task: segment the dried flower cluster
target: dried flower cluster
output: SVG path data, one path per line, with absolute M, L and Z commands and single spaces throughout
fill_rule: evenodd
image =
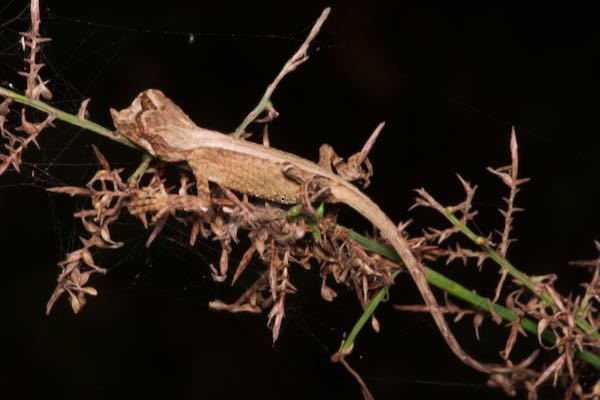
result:
M 121 179 L 118 171 L 111 170 L 107 162 L 98 150 L 94 147 L 98 159 L 102 167 L 88 183 L 87 187 L 83 188 L 67 187 L 59 187 L 48 189 L 54 192 L 91 197 L 93 208 L 75 213 L 76 217 L 80 218 L 83 227 L 91 236 L 87 238 L 79 237 L 83 245 L 80 249 L 67 254 L 65 260 L 58 263 L 61 268 L 57 286 L 47 305 L 47 313 L 49 313 L 53 305 L 64 292 L 68 293 L 72 309 L 76 314 L 85 304 L 87 295 L 97 295 L 96 289 L 86 285 L 91 275 L 95 273 L 105 274 L 107 270 L 96 265 L 92 253 L 93 248 L 107 248 L 114 249 L 122 247 L 123 243 L 113 241 L 110 237 L 109 225 L 119 218 L 127 192 L 127 186 Z
M 287 211 L 269 204 L 252 202 L 245 196 L 241 199 L 227 189 L 219 187 L 212 190 L 211 208 L 206 210 L 196 195 L 189 193 L 191 188 L 187 175 L 183 173 L 177 185 L 168 185 L 164 176 L 164 165 L 146 169 L 141 177 L 135 173 L 124 182 L 121 169 L 111 169 L 105 158 L 96 150 L 101 168 L 85 187 L 56 187 L 49 191 L 90 198 L 91 208 L 75 213 L 90 236 L 81 239 L 83 246 L 67 255 L 59 264 L 61 271 L 56 289 L 48 304 L 48 312 L 63 293 L 68 293 L 73 311 L 78 312 L 85 303 L 85 295 L 96 295 L 96 290 L 86 285 L 90 275 L 107 272 L 95 264 L 92 249 L 119 248 L 123 244 L 110 239 L 110 224 L 119 218 L 124 209 L 141 220 L 144 226 L 152 228 L 147 245 L 154 240 L 168 219 L 173 217 L 190 227 L 190 245 L 194 244 L 198 235 L 220 243 L 221 256 L 217 267 L 210 266 L 213 279 L 221 283 L 229 277 L 229 256 L 233 244 L 238 242 L 238 231 L 247 231 L 251 243 L 233 272 L 232 283 L 236 282 L 255 255 L 267 265 L 266 269 L 235 303 L 229 305 L 215 299 L 210 305 L 215 310 L 258 312 L 269 308 L 269 324 L 273 332 L 273 340 L 277 339 L 285 312 L 285 297 L 297 290 L 290 280 L 289 270 L 294 262 L 309 270 L 311 263 L 319 265 L 322 281 L 321 296 L 331 302 L 336 296 L 336 291 L 328 285 L 327 281 L 354 288 L 361 304 L 366 307 L 377 290 L 392 285 L 392 274 L 401 266 L 368 250 L 350 238 L 346 229 L 338 227 L 333 216 L 324 216 L 322 207 L 312 210 L 308 207 L 296 206 Z
M 0 131 L 6 153 L 0 153 L 0 176 L 11 165 L 19 172 L 22 159 L 22 154 L 32 143 L 39 148 L 36 138 L 42 130 L 51 125 L 54 119 L 54 115 L 47 115 L 43 121 L 33 122 L 27 115 L 25 106 L 21 110 L 21 116 L 20 125 L 10 131 L 6 125 L 12 101 L 8 96 L 0 105 Z M 49 37 L 45 38 L 39 36 L 40 18 L 39 0 L 32 0 L 30 9 L 31 21 L 31 30 L 21 33 L 21 44 L 26 56 L 24 60 L 27 68 L 25 72 L 18 73 L 26 78 L 27 86 L 25 92 L 28 99 L 35 100 L 43 99 L 50 100 L 53 96 L 47 85 L 48 81 L 43 81 L 39 74 L 44 64 L 37 62 L 37 57 L 43 43 L 50 41 Z
M 522 369 L 506 374 L 492 374 L 488 384 L 502 388 L 510 395 L 515 395 L 515 384 L 523 383 L 531 400 L 536 399 L 539 386 L 551 378 L 554 386 L 560 383 L 565 387 L 565 398 L 600 398 L 600 381 L 586 394 L 578 379 L 590 366 L 575 356 L 583 350 L 595 351 L 600 344 L 600 334 L 596 331 L 600 323 L 597 310 L 600 291 L 600 258 L 575 262 L 571 264 L 591 269 L 592 277 L 589 283 L 584 284 L 585 292 L 579 295 L 562 296 L 554 287 L 557 276 L 551 275 L 531 278 L 514 269 L 506 259 L 507 250 L 512 240 L 509 235 L 512 230 L 514 213 L 523 210 L 513 205 L 520 186 L 529 179 L 518 177 L 518 150 L 514 129 L 511 136 L 511 165 L 488 170 L 499 177 L 509 190 L 509 196 L 504 199 L 508 207 L 499 210 L 504 220 L 504 228 L 485 237 L 476 236 L 467 227 L 478 213 L 471 208 L 476 188 L 458 176 L 466 194 L 465 200 L 457 205 L 445 208 L 424 189 L 419 189 L 415 205 L 431 208 L 446 216 L 454 225 L 444 229 L 427 228 L 421 237 L 412 238 L 416 249 L 424 249 L 430 258 L 445 258 L 447 264 L 457 258 L 465 264 L 470 260 L 474 260 L 480 269 L 485 260 L 493 259 L 501 265 L 501 274 L 492 303 L 500 298 L 505 277 L 510 273 L 513 277 L 514 289 L 504 297 L 505 306 L 516 313 L 518 318 L 509 324 L 510 330 L 505 347 L 500 354 L 507 362 L 520 334 L 527 336 L 521 324 L 522 317 L 537 320 L 537 335 L 540 346 L 548 350 L 555 350 L 558 354 L 553 361 L 537 370 L 530 368 Z M 446 311 L 457 314 L 457 319 L 473 312 L 476 332 L 483 319 L 481 311 L 465 309 L 449 305 Z M 448 244 L 451 238 L 459 239 L 458 234 L 464 234 L 477 244 L 478 248 L 463 248 L 458 243 Z M 421 307 L 398 307 L 403 310 L 426 311 Z M 496 323 L 503 321 L 491 314 Z M 600 253 L 600 243 L 596 242 L 596 246 Z

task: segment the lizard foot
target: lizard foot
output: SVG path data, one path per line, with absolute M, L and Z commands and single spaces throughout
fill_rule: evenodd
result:
M 356 153 L 349 157 L 347 161 L 335 153 L 332 147 L 328 144 L 324 144 L 320 147 L 319 156 L 319 165 L 323 168 L 336 173 L 345 180 L 352 181 L 362 181 L 362 187 L 365 188 L 370 184 L 370 179 L 373 174 L 373 169 L 371 164 L 367 157 L 368 154 L 375 142 L 384 125 L 382 121 L 373 132 L 363 147 L 360 152 Z

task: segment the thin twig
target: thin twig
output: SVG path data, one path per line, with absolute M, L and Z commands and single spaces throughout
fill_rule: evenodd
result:
M 244 133 L 247 126 L 253 122 L 266 109 L 270 109 L 274 111 L 270 98 L 282 79 L 288 74 L 296 69 L 297 67 L 308 59 L 307 51 L 311 43 L 319 32 L 322 26 L 329 14 L 331 9 L 328 7 L 324 9 L 312 28 L 309 34 L 297 51 L 285 64 L 279 73 L 273 81 L 267 88 L 263 96 L 257 105 L 246 117 L 243 121 L 232 134 L 234 137 L 239 138 Z
M 368 155 L 385 125 L 385 122 L 380 122 L 368 139 L 359 153 L 358 158 L 357 156 L 356 162 L 358 165 L 362 164 L 367 158 Z
M 522 179 L 518 179 L 518 147 L 514 126 L 511 132 L 510 148 L 511 152 L 511 164 L 508 166 L 497 168 L 488 167 L 487 170 L 501 178 L 505 185 L 509 187 L 509 197 L 504 199 L 507 205 L 507 210 L 499 209 L 504 218 L 504 227 L 501 236 L 501 241 L 498 247 L 498 253 L 504 258 L 506 258 L 509 245 L 514 240 L 509 237 L 513 228 L 513 214 L 519 211 L 523 211 L 523 209 L 514 206 L 516 196 L 519 191 L 519 186 L 530 180 L 526 178 Z M 497 302 L 500 297 L 501 291 L 505 280 L 508 273 L 507 270 L 503 270 L 495 291 L 493 302 Z
M 101 135 L 130 147 L 138 149 L 136 145 L 124 136 L 108 129 L 94 122 L 87 120 L 53 107 L 42 101 L 29 99 L 27 96 L 22 95 L 3 87 L 0 87 L 0 96 L 2 96 L 10 98 L 16 102 L 29 106 L 70 124 L 76 126 L 80 127 Z
M 518 269 L 510 262 L 491 247 L 488 239 L 478 235 L 459 220 L 454 214 L 452 208 L 444 207 L 428 193 L 423 189 L 416 190 L 421 197 L 423 204 L 427 203 L 432 208 L 439 212 L 468 238 L 483 249 L 489 257 L 510 275 L 537 296 L 539 297 L 550 306 L 556 309 L 557 304 L 548 291 L 539 287 L 534 280 Z M 600 339 L 600 333 L 592 325 L 582 318 L 579 317 L 574 320 L 580 328 L 586 333 L 591 335 L 596 339 Z
M 363 396 L 365 400 L 374 400 L 373 396 L 370 392 L 367 386 L 364 381 L 358 373 L 350 366 L 346 360 L 342 358 L 340 361 L 341 363 L 351 375 L 355 378 L 359 385 L 360 385 Z
M 383 300 L 389 288 L 382 288 L 377 293 L 373 299 L 369 304 L 352 329 L 350 333 L 338 351 L 337 355 L 332 356 L 332 361 L 337 361 L 351 352 L 356 338 L 366 323 L 375 311 L 380 302 Z M 400 271 L 395 271 L 392 275 L 394 279 Z
M 430 284 L 457 298 L 470 303 L 488 312 L 499 316 L 503 319 L 511 322 L 517 320 L 519 317 L 515 311 L 495 303 L 493 303 L 488 299 L 478 295 L 474 291 L 463 286 L 431 268 L 424 267 L 427 280 Z M 364 236 L 354 231 L 348 231 L 349 236 L 360 244 L 373 251 L 389 259 L 397 262 L 401 262 L 400 258 L 393 249 L 389 247 Z M 575 355 L 600 371 L 600 357 L 591 352 L 578 350 Z M 522 317 L 519 320 L 521 326 L 527 331 L 536 335 L 538 334 L 538 328 L 537 323 L 529 319 Z M 546 342 L 550 344 L 554 343 L 556 339 L 553 333 L 548 330 L 544 330 L 540 335 Z M 374 312 L 369 307 L 362 314 Z M 359 321 L 363 319 L 362 315 Z M 349 342 L 348 338 L 345 343 Z
M 133 174 L 129 177 L 128 182 L 131 185 L 136 185 L 140 182 L 139 181 L 147 169 L 150 163 L 153 159 L 153 158 L 150 154 L 146 153 L 144 153 L 142 157 L 142 161 L 141 162 L 136 169 Z

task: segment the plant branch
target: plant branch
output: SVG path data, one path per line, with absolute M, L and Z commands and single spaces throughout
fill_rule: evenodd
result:
M 273 81 L 267 88 L 260 101 L 256 106 L 245 118 L 232 134 L 234 137 L 238 138 L 244 133 L 247 126 L 257 119 L 260 114 L 265 110 L 269 110 L 269 120 L 272 120 L 277 114 L 270 100 L 273 93 L 283 78 L 288 74 L 296 69 L 297 67 L 308 59 L 307 51 L 311 43 L 319 32 L 323 24 L 327 18 L 331 9 L 328 7 L 324 9 L 312 28 L 308 36 L 296 52 L 285 64 L 279 73 Z
M 429 268 L 425 267 L 426 278 L 430 284 L 439 288 L 451 295 L 476 306 L 488 312 L 496 314 L 505 320 L 511 322 L 517 320 L 519 317 L 514 311 L 500 305 L 493 303 L 488 299 L 478 295 L 471 290 L 450 279 L 436 271 Z M 356 337 L 368 319 L 373 313 L 383 298 L 387 288 L 382 288 L 377 294 L 363 313 L 358 320 L 339 350 L 345 354 L 351 351 L 353 345 Z M 367 248 L 379 254 L 396 262 L 401 262 L 400 258 L 393 249 L 351 230 L 348 233 L 351 238 Z M 581 351 L 577 350 L 574 355 L 600 370 L 600 357 L 593 353 L 588 351 Z M 527 318 L 520 317 L 520 326 L 526 331 L 536 335 L 538 334 L 537 323 Z M 554 334 L 549 330 L 545 330 L 541 333 L 541 337 L 549 344 L 554 344 L 555 340 Z
M 439 211 L 457 228 L 472 241 L 483 249 L 489 257 L 497 263 L 503 271 L 507 271 L 511 276 L 541 298 L 544 302 L 553 307 L 557 307 L 558 305 L 549 293 L 534 282 L 534 280 L 511 264 L 507 259 L 503 257 L 489 245 L 487 239 L 478 235 L 461 222 L 453 213 L 451 208 L 445 208 L 429 195 L 425 198 L 432 204 L 435 209 Z M 584 319 L 577 317 L 575 320 L 576 324 L 587 334 L 591 334 L 596 339 L 600 339 L 600 333 Z M 422 196 L 424 192 L 420 191 Z
M 372 315 L 380 303 L 384 298 L 389 288 L 381 288 L 363 312 L 342 344 L 337 354 L 342 358 L 351 352 L 356 338 L 366 323 Z M 392 275 L 393 279 L 398 275 L 399 271 L 395 271 Z M 370 250 L 376 251 L 374 248 Z M 335 359 L 338 356 L 334 356 Z
M 20 94 L 0 86 L 0 96 L 10 98 L 16 102 L 29 106 L 70 124 L 93 132 L 130 147 L 138 149 L 136 145 L 124 136 L 114 131 L 112 131 L 94 122 L 87 120 L 53 107 L 42 101 L 30 99 L 26 96 Z

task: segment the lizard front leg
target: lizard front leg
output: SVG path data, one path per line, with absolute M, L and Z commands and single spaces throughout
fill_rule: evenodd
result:
M 200 200 L 204 211 L 208 211 L 211 204 L 209 183 L 206 175 L 200 162 L 190 159 L 188 163 L 195 177 L 197 194 Z

